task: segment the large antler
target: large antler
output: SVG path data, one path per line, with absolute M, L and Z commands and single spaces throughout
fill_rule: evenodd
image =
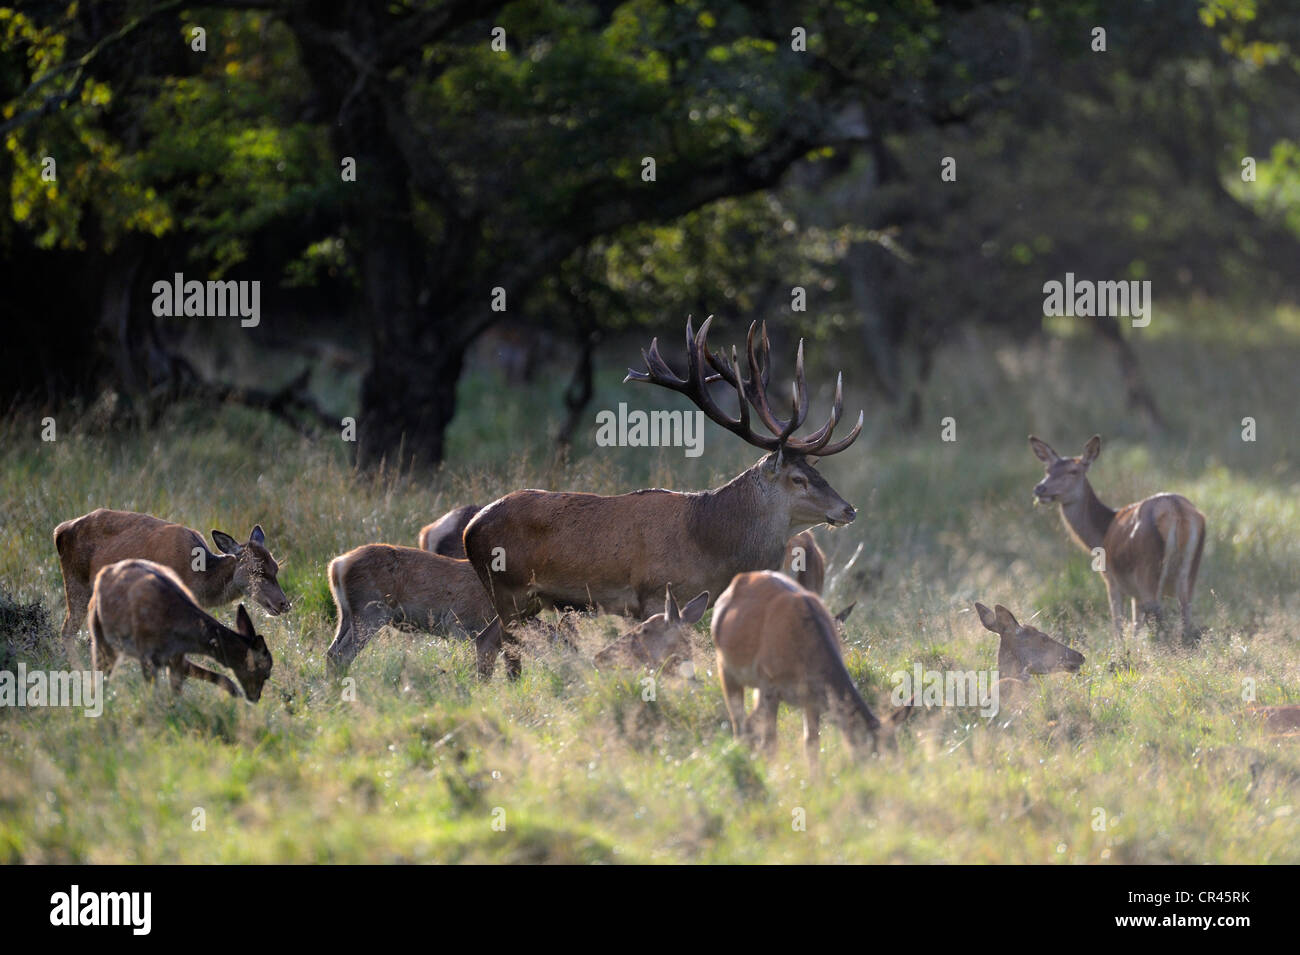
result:
M 842 375 L 838 377 L 831 416 L 822 428 L 802 439 L 792 439 L 793 432 L 803 425 L 808 412 L 807 389 L 805 382 L 802 339 L 798 347 L 790 418 L 783 420 L 772 411 L 768 398 L 770 345 L 764 324 L 756 343 L 757 322 L 751 324 L 747 339 L 748 379 L 742 376 L 735 347 L 729 360 L 710 351 L 707 346 L 707 336 L 712 320 L 710 315 L 696 334 L 689 318 L 686 325 L 687 375 L 679 379 L 660 355 L 656 337 L 643 355 L 647 370 L 643 372 L 630 369 L 624 381 L 643 381 L 659 385 L 684 394 L 712 420 L 749 443 L 765 450 L 822 456 L 838 453 L 851 445 L 863 428 L 863 413 L 849 434 L 832 445 L 829 440 L 842 414 Z M 716 404 L 707 385 L 718 380 L 726 381 L 737 393 L 739 416 L 733 419 Z M 750 406 L 770 432 L 770 436 L 755 432 L 749 425 Z M 706 374 L 706 365 L 716 373 Z

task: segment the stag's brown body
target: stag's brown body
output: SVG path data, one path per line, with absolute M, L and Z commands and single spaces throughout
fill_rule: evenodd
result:
M 468 523 L 482 508 L 477 505 L 466 505 L 451 510 L 435 521 L 422 528 L 419 534 L 418 543 L 419 548 L 442 556 L 460 559 L 464 559 L 466 555 L 463 540 L 463 533 Z
M 326 655 L 332 667 L 345 669 L 375 634 L 385 624 L 404 623 L 423 629 L 444 628 L 459 632 L 477 630 L 491 621 L 495 613 L 476 573 L 467 561 L 440 556 L 421 549 L 384 544 L 366 544 L 337 557 L 328 565 L 328 582 L 337 607 L 339 627 Z
M 831 416 L 822 428 L 802 440 L 791 437 L 806 419 L 807 405 L 801 342 L 796 364 L 795 398 L 790 419 L 778 419 L 767 402 L 767 334 L 758 343 L 751 325 L 748 343 L 750 377 L 744 379 L 734 352 L 730 362 L 707 350 L 709 319 L 696 334 L 687 321 L 687 375 L 679 379 L 659 355 L 657 339 L 645 354 L 647 372 L 629 371 L 629 380 L 646 381 L 685 394 L 719 425 L 769 454 L 724 486 L 700 493 L 653 489 L 615 496 L 530 490 L 515 492 L 485 507 L 465 528 L 466 553 L 491 597 L 500 620 L 478 637 L 483 656 L 495 658 L 495 646 L 504 640 L 509 674 L 517 677 L 520 665 L 509 625 L 550 606 L 596 607 L 641 618 L 668 586 L 678 596 L 720 592 L 740 571 L 780 568 L 789 536 L 819 523 L 844 524 L 853 521 L 855 512 L 813 467 L 818 459 L 846 449 L 861 432 L 862 415 L 849 435 L 832 444 L 829 439 L 842 411 L 842 389 L 838 382 Z M 739 417 L 732 418 L 717 406 L 707 385 L 716 378 L 731 386 L 738 398 Z M 750 408 L 771 433 L 762 434 L 750 429 Z
M 712 628 L 721 685 L 735 736 L 756 735 L 761 745 L 775 746 L 778 707 L 783 702 L 803 709 L 805 751 L 810 764 L 817 763 L 820 719 L 824 713 L 835 721 L 855 749 L 891 738 L 896 727 L 911 713 L 911 706 L 898 707 L 885 721 L 878 719 L 857 689 L 844 664 L 834 621 L 818 596 L 781 574 L 765 571 L 739 574 L 715 604 Z M 745 716 L 744 689 L 757 687 L 757 703 L 752 713 Z
M 288 609 L 288 601 L 277 582 L 278 565 L 265 545 L 265 538 L 260 525 L 253 528 L 248 541 L 242 545 L 223 532 L 213 531 L 213 539 L 224 553 L 214 553 L 196 530 L 144 514 L 100 508 L 83 516 L 60 524 L 54 530 L 54 543 L 60 559 L 65 590 L 66 610 L 62 631 L 65 642 L 70 644 L 84 621 L 94 579 L 101 569 L 120 560 L 139 558 L 165 566 L 175 573 L 200 607 L 218 607 L 241 597 L 252 598 L 273 616 Z M 195 568 L 195 548 L 202 548 L 202 570 Z
M 263 638 L 257 635 L 242 603 L 236 612 L 238 631 L 228 628 L 202 610 L 193 595 L 174 571 L 152 561 L 132 559 L 114 563 L 97 572 L 89 604 L 92 667 L 110 675 L 122 654 L 138 659 L 146 679 L 152 682 L 158 669 L 167 666 L 172 687 L 179 694 L 187 676 L 208 681 L 237 697 L 238 691 L 230 678 L 188 661 L 186 654 L 205 655 L 233 669 L 249 701 L 256 702 L 272 668 L 272 657 Z
M 1185 641 L 1192 642 L 1199 633 L 1191 618 L 1190 609 L 1205 539 L 1206 523 L 1204 516 L 1183 495 L 1160 493 L 1116 510 L 1100 502 L 1085 474 L 1099 453 L 1102 439 L 1094 434 L 1081 456 L 1068 458 L 1058 455 L 1048 444 L 1030 435 L 1031 450 L 1045 466 L 1046 476 L 1034 489 L 1039 502 L 1058 502 L 1062 518 L 1073 539 L 1089 553 L 1101 547 L 1105 562 L 1102 574 L 1107 591 L 1115 634 L 1122 639 L 1124 628 L 1124 599 L 1130 598 L 1135 626 L 1139 615 L 1158 624 L 1161 619 L 1161 598 L 1169 595 L 1178 598 Z

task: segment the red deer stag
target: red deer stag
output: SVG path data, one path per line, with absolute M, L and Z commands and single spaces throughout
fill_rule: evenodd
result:
M 1205 538 L 1206 519 L 1185 496 L 1163 492 L 1116 510 L 1099 501 L 1087 478 L 1088 469 L 1101 450 L 1101 437 L 1094 434 L 1079 457 L 1061 457 L 1046 443 L 1031 435 L 1029 441 L 1033 453 L 1045 465 L 1046 477 L 1033 488 L 1037 503 L 1059 502 L 1061 516 L 1074 540 L 1089 553 L 1101 548 L 1102 574 L 1107 590 L 1114 629 L 1120 641 L 1124 635 L 1123 598 L 1131 597 L 1133 622 L 1137 627 L 1139 613 L 1160 625 L 1162 596 L 1176 596 L 1181 610 L 1184 642 L 1193 642 L 1199 634 L 1190 617 L 1190 607 Z
M 647 371 L 629 370 L 627 381 L 648 382 L 685 395 L 713 421 L 768 454 L 724 486 L 700 493 L 650 489 L 617 496 L 529 490 L 516 491 L 485 507 L 466 527 L 464 539 L 468 557 L 492 597 L 498 618 L 478 636 L 484 657 L 494 659 L 496 648 L 505 643 L 508 676 L 518 678 L 518 646 L 508 627 L 546 607 L 596 607 L 641 619 L 669 585 L 677 594 L 719 593 L 738 572 L 780 568 L 789 536 L 813 524 L 848 524 L 856 512 L 813 467 L 818 458 L 842 452 L 856 440 L 863 426 L 862 414 L 849 434 L 832 444 L 830 438 L 842 412 L 842 382 L 837 380 L 832 411 L 826 424 L 804 439 L 794 438 L 809 410 L 801 340 L 797 355 L 791 416 L 783 420 L 774 413 L 767 398 L 769 344 L 765 329 L 756 343 L 756 324 L 750 326 L 747 351 L 750 377 L 743 377 L 734 348 L 730 361 L 707 349 L 710 316 L 696 334 L 687 320 L 687 372 L 679 379 L 661 356 L 656 338 L 644 354 Z M 722 379 L 738 396 L 738 417 L 732 418 L 716 403 L 707 385 Z M 750 428 L 750 407 L 771 434 L 761 434 Z

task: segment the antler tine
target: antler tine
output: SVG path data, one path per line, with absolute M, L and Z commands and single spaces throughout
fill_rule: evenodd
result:
M 859 417 L 854 427 L 849 434 L 839 441 L 820 449 L 817 453 L 817 457 L 826 457 L 842 451 L 851 445 L 857 438 L 862 430 L 864 422 L 864 412 L 860 411 Z
M 843 405 L 842 382 L 842 373 L 837 375 L 837 380 L 833 405 L 830 417 L 825 425 L 817 431 L 803 439 L 788 444 L 789 450 L 807 454 L 817 454 L 828 441 L 842 414 Z
M 741 437 L 748 442 L 765 450 L 775 450 L 778 445 L 777 440 L 754 433 L 748 423 L 749 419 L 739 375 L 726 367 L 725 359 L 717 359 L 707 348 L 707 335 L 714 316 L 709 316 L 695 335 L 691 346 L 688 350 L 688 362 L 689 396 L 712 420 Z M 740 406 L 738 418 L 731 418 L 714 401 L 707 386 L 709 379 L 705 374 L 704 367 L 706 363 L 718 370 L 718 375 L 736 387 Z
M 747 356 L 750 369 L 750 377 L 743 382 L 745 396 L 753 406 L 759 418 L 774 435 L 781 436 L 783 442 L 793 429 L 787 430 L 790 422 L 779 420 L 772 411 L 768 401 L 766 387 L 766 376 L 756 351 L 755 338 L 758 322 L 752 322 L 747 337 Z
M 642 349 L 642 356 L 648 370 L 644 372 L 629 368 L 624 381 L 646 381 L 683 392 L 688 384 L 687 380 L 678 378 L 660 354 L 656 337 L 652 340 L 649 350 Z

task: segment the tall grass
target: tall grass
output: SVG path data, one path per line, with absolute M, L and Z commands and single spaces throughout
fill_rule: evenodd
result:
M 921 431 L 901 436 L 867 396 L 850 390 L 846 406 L 868 408 L 867 432 L 851 450 L 822 464 L 823 473 L 860 511 L 853 526 L 819 534 L 833 561 L 831 607 L 859 601 L 846 633 L 846 662 L 871 702 L 886 706 L 892 674 L 913 664 L 968 669 L 994 666 L 997 639 L 979 626 L 971 602 L 1002 603 L 1088 655 L 1082 674 L 1039 681 L 1020 715 L 985 722 L 971 709 L 942 708 L 915 715 L 893 753 L 854 763 L 837 731 L 823 733 L 823 775 L 811 780 L 803 762 L 798 714 L 782 711 L 780 752 L 770 759 L 732 743 L 705 628 L 696 636 L 700 680 L 662 679 L 649 703 L 637 676 L 596 673 L 589 659 L 623 624 L 612 616 L 583 619 L 576 652 L 553 646 L 536 630 L 519 684 L 476 682 L 470 646 L 426 634 L 382 632 L 353 665 L 354 695 L 325 677 L 323 654 L 335 627 L 324 570 L 331 557 L 364 541 L 414 542 L 419 526 L 451 507 L 529 485 L 614 492 L 651 484 L 698 489 L 727 479 L 756 455 L 716 428 L 698 460 L 674 450 L 593 449 L 589 430 L 570 459 L 557 458 L 546 438 L 559 414 L 556 384 L 511 392 L 489 374 L 466 381 L 447 466 L 436 477 L 354 472 L 338 439 L 307 440 L 252 412 L 176 406 L 152 432 L 94 432 L 89 417 L 60 420 L 58 441 L 41 443 L 36 418 L 0 424 L 0 585 L 17 602 L 44 604 L 56 627 L 62 615 L 62 584 L 50 534 L 56 523 L 101 505 L 144 511 L 242 536 L 258 521 L 286 564 L 280 578 L 295 607 L 283 618 L 255 617 L 277 660 L 269 685 L 256 707 L 193 684 L 179 700 L 145 686 L 133 662 L 118 668 L 100 719 L 61 709 L 0 708 L 0 862 L 534 861 L 1300 862 L 1300 743 L 1268 738 L 1240 716 L 1247 679 L 1261 703 L 1300 701 L 1298 460 L 1299 342 L 1277 321 L 1273 338 L 1165 334 L 1134 340 L 1171 428 L 1152 435 L 1128 413 L 1112 358 L 1089 337 L 1066 336 L 1038 346 L 971 336 L 947 345 L 924 397 Z M 1071 454 L 1095 431 L 1106 441 L 1091 476 L 1101 498 L 1118 505 L 1159 490 L 1179 490 L 1205 511 L 1210 529 L 1193 613 L 1209 630 L 1199 649 L 1181 650 L 1140 638 L 1118 647 L 1110 635 L 1103 587 L 1049 510 L 1032 507 L 1030 490 L 1042 473 L 1024 441 L 1031 430 Z M 599 381 L 596 408 L 668 400 L 611 372 Z M 12 650 L 30 666 L 63 666 L 57 642 Z M 941 419 L 956 418 L 957 442 L 940 441 Z M 1241 418 L 1256 418 L 1258 441 L 1241 441 Z M 848 573 L 837 573 L 860 543 L 864 550 Z M 604 362 L 620 370 L 631 356 L 618 352 Z

